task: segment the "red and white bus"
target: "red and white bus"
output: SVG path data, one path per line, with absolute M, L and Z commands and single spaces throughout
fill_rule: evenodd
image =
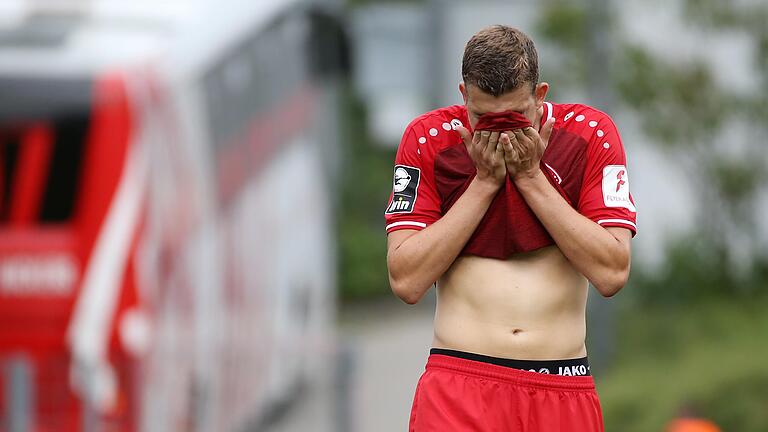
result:
M 343 36 L 334 5 L 323 1 L 277 0 L 212 0 L 148 2 L 101 0 L 71 2 L 18 0 L 0 6 L 0 146 L 0 410 L 0 430 L 66 431 L 70 430 L 229 431 L 256 424 L 320 367 L 334 349 L 334 178 L 338 162 L 338 78 L 346 66 Z

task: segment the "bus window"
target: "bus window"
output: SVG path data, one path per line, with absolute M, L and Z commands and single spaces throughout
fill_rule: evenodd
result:
M 88 121 L 87 114 L 63 119 L 56 122 L 54 129 L 55 144 L 40 215 L 41 223 L 54 223 L 67 221 L 71 218 L 76 200 L 76 193 L 79 182 L 80 167 L 84 153 Z
M 55 119 L 51 122 L 26 122 L 22 125 L 0 125 L 0 224 L 7 225 L 45 224 L 62 223 L 69 221 L 73 213 L 89 118 L 85 114 L 79 115 L 72 114 Z

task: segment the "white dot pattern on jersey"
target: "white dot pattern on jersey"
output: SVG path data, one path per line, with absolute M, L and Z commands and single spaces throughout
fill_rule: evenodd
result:
M 585 116 L 580 114 L 581 115 L 576 116 L 575 121 L 580 122 L 584 120 L 585 118 Z
M 611 146 L 610 145 L 608 142 L 605 142 L 603 145 L 604 148 L 607 149 Z
M 463 126 L 462 122 L 461 121 L 457 119 L 452 119 L 450 123 L 451 125 L 454 129 L 459 126 Z
M 564 117 L 564 121 L 566 121 L 570 119 L 574 114 L 574 112 L 572 111 L 570 112 Z
M 603 137 L 604 135 L 604 131 L 602 130 L 598 130 L 597 132 L 597 136 L 599 137 Z
M 446 122 L 445 121 L 442 125 L 442 128 L 447 131 L 451 130 L 452 128 L 450 124 Z
M 598 123 L 599 122 L 593 120 L 589 122 L 589 126 L 595 128 Z
M 433 137 L 438 135 L 438 130 L 435 128 L 431 128 L 429 131 L 429 135 L 433 136 Z
M 426 138 L 424 137 L 419 137 L 418 140 L 419 143 L 422 144 L 426 143 Z
M 420 149 L 417 149 L 417 154 L 421 155 L 420 154 Z

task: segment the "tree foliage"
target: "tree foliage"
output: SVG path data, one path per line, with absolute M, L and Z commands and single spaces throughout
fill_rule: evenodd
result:
M 394 157 L 394 151 L 374 145 L 368 132 L 367 121 L 367 112 L 364 105 L 351 90 L 345 92 L 344 101 L 345 113 L 343 145 L 344 163 L 344 173 L 341 184 L 341 208 L 338 214 L 339 252 L 339 282 L 342 299 L 351 300 L 373 296 L 389 294 L 386 261 L 386 246 L 383 214 L 391 188 L 392 168 Z
M 686 287 L 701 283 L 710 290 L 703 291 L 701 284 L 696 288 L 698 294 L 726 294 L 747 289 L 756 290 L 764 281 L 763 269 L 768 267 L 768 252 L 753 234 L 757 215 L 755 204 L 768 179 L 768 161 L 764 147 L 768 131 L 768 7 L 759 3 L 743 5 L 715 0 L 683 0 L 683 10 L 689 25 L 708 32 L 745 32 L 754 44 L 754 68 L 758 75 L 755 91 L 740 93 L 718 82 L 710 62 L 701 57 L 688 60 L 667 60 L 643 46 L 627 41 L 619 34 L 613 34 L 611 39 L 616 41 L 612 51 L 613 87 L 621 103 L 636 115 L 645 133 L 663 152 L 685 170 L 700 206 L 695 228 L 669 243 L 667 264 L 662 270 L 651 273 L 635 272 L 634 282 L 643 284 L 639 295 L 643 301 L 657 301 L 666 298 L 677 300 L 687 297 Z M 538 26 L 542 34 L 563 50 L 570 64 L 582 62 L 587 58 L 587 5 L 583 2 L 554 0 L 546 3 Z M 745 129 L 736 134 L 729 133 L 734 127 Z M 576 65 L 575 70 L 585 71 L 584 65 Z M 584 80 L 575 85 L 586 85 Z
M 713 39 L 721 35 L 747 35 L 752 44 L 754 83 L 747 93 L 717 78 L 727 74 L 730 64 L 693 56 L 675 60 L 612 33 L 612 86 L 618 101 L 636 117 L 648 139 L 685 171 L 695 195 L 697 223 L 667 243 L 662 266 L 651 270 L 634 267 L 619 323 L 617 359 L 600 386 L 607 430 L 638 431 L 659 430 L 684 407 L 695 407 L 696 412 L 713 420 L 725 430 L 752 431 L 768 430 L 765 386 L 768 380 L 763 361 L 752 361 L 762 355 L 767 321 L 764 312 L 768 300 L 762 294 L 768 284 L 768 251 L 754 233 L 759 211 L 754 206 L 759 195 L 766 192 L 768 165 L 765 148 L 768 135 L 768 5 L 764 2 L 738 2 L 715 0 L 680 0 L 688 29 L 677 30 L 705 32 Z M 548 40 L 559 47 L 570 63 L 586 61 L 588 46 L 571 39 L 588 40 L 585 27 L 587 11 L 585 2 L 554 0 L 546 3 L 539 27 Z M 561 24 L 568 19 L 580 19 L 584 22 Z M 587 86 L 585 78 L 574 85 Z

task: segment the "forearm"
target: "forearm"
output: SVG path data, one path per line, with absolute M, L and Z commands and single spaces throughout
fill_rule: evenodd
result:
M 410 236 L 398 245 L 389 248 L 387 260 L 391 287 L 396 295 L 408 303 L 413 304 L 420 300 L 433 283 L 450 267 L 473 233 L 484 216 L 490 204 L 498 191 L 498 186 L 474 178 L 467 189 L 446 214 L 430 226 Z
M 629 250 L 609 231 L 582 215 L 572 208 L 546 178 L 543 172 L 537 170 L 533 176 L 517 178 L 514 182 L 528 204 L 553 238 L 560 249 L 578 271 L 582 273 L 598 290 L 603 296 L 612 296 L 626 283 L 630 264 Z

